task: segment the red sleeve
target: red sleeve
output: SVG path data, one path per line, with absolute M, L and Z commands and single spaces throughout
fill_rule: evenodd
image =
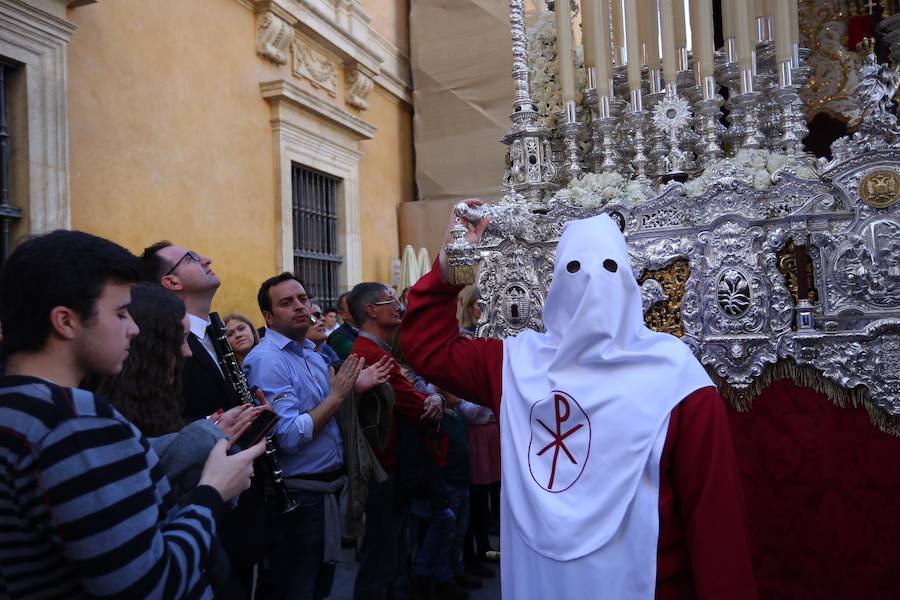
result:
M 395 395 L 395 411 L 410 418 L 414 423 L 420 423 L 420 419 L 424 412 L 424 404 L 425 396 L 417 391 L 410 381 L 400 372 L 399 366 L 395 365 L 389 376 L 388 384 L 392 387 Z M 351 352 L 364 358 L 366 366 L 374 364 L 388 354 L 369 339 L 359 336 L 355 342 Z
M 666 444 L 676 505 L 681 518 L 692 571 L 697 599 L 748 600 L 757 598 L 748 542 L 742 488 L 728 420 L 723 401 L 714 387 L 707 387 L 696 391 L 687 397 L 673 412 Z
M 414 370 L 431 383 L 467 400 L 490 407 L 498 416 L 502 381 L 502 341 L 495 339 L 470 339 L 460 336 L 456 314 L 457 298 L 460 288 L 451 286 L 441 281 L 439 265 L 436 260 L 430 273 L 421 278 L 409 292 L 407 309 L 400 331 L 400 340 L 405 356 Z

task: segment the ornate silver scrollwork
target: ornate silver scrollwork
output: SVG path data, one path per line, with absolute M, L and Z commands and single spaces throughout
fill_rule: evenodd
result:
M 732 86 L 731 115 L 741 112 L 725 138 L 733 147 L 764 130 L 790 151 L 778 156 L 759 151 L 718 161 L 718 151 L 698 152 L 706 169 L 700 177 L 685 184 L 672 181 L 655 190 L 644 178 L 631 177 L 617 152 L 643 140 L 629 140 L 630 131 L 619 129 L 623 120 L 595 95 L 588 94 L 593 117 L 591 172 L 582 181 L 583 187 L 556 191 L 562 148 L 551 149 L 552 132 L 539 126 L 529 94 L 522 0 L 511 0 L 516 100 L 512 128 L 504 141 L 509 147 L 503 202 L 468 215 L 469 220 L 489 216 L 491 221 L 477 250 L 482 260 L 478 279 L 485 305 L 478 335 L 502 338 L 529 328 L 543 330 L 542 309 L 552 276 L 555 246 L 567 221 L 605 213 L 615 219 L 627 239 L 634 277 L 641 280 L 642 303 L 649 322 L 678 334 L 703 364 L 741 395 L 772 365 L 784 359 L 819 370 L 824 378 L 846 389 L 864 386 L 872 403 L 891 417 L 900 417 L 900 128 L 889 104 L 900 83 L 900 69 L 887 69 L 868 57 L 855 95 L 862 105 L 860 130 L 834 144 L 834 160 L 815 167 L 794 140 L 804 128 L 791 125 L 799 113 L 793 88 L 775 98 L 744 95 L 744 104 L 733 102 L 738 81 L 720 68 Z M 670 141 L 689 130 L 687 105 L 672 98 L 655 106 L 654 129 Z M 713 97 L 708 106 L 694 102 L 707 122 L 703 134 L 709 141 L 718 134 L 718 99 Z M 677 170 L 684 144 L 672 154 L 654 142 L 651 154 L 665 170 Z M 785 258 L 791 258 L 790 285 L 781 270 Z M 643 137 L 645 115 L 631 120 Z M 638 172 L 647 168 L 645 157 L 638 156 Z

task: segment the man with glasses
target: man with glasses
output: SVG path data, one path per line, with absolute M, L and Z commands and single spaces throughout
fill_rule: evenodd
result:
M 184 301 L 190 321 L 188 341 L 193 356 L 185 360 L 182 375 L 182 387 L 185 404 L 185 418 L 189 420 L 204 418 L 222 409 L 227 410 L 237 405 L 240 401 L 225 380 L 217 359 L 208 328 L 210 324 L 208 317 L 213 299 L 221 283 L 211 267 L 212 260 L 194 251 L 166 241 L 160 241 L 146 248 L 142 255 L 144 278 L 171 291 Z M 224 515 L 221 537 L 235 577 L 233 598 L 251 598 L 254 566 L 263 557 L 268 545 L 267 524 L 262 486 L 257 483 L 241 496 L 237 507 Z
M 192 419 L 205 417 L 221 409 L 226 410 L 236 405 L 239 401 L 226 383 L 218 363 L 211 337 L 208 331 L 210 323 L 208 317 L 213 299 L 220 285 L 220 281 L 210 266 L 213 260 L 194 251 L 175 245 L 168 241 L 160 241 L 144 250 L 142 257 L 146 279 L 156 283 L 171 291 L 184 301 L 191 324 L 188 340 L 193 356 L 185 361 L 182 380 L 185 403 L 185 416 Z
M 360 556 L 360 565 L 355 584 L 354 600 L 371 600 L 393 597 L 389 590 L 404 576 L 407 548 L 406 531 L 410 511 L 408 498 L 397 489 L 400 481 L 407 482 L 406 474 L 411 470 L 405 467 L 416 448 L 400 448 L 401 440 L 418 439 L 409 428 L 428 430 L 441 419 L 443 406 L 439 396 L 428 396 L 418 391 L 401 370 L 395 363 L 387 380 L 394 392 L 395 400 L 390 437 L 387 448 L 375 450 L 375 454 L 390 477 L 382 483 L 371 482 L 366 507 L 366 529 Z M 359 336 L 353 346 L 351 356 L 360 356 L 368 363 L 379 361 L 392 354 L 391 344 L 400 325 L 400 304 L 393 289 L 381 283 L 369 282 L 355 285 L 347 301 L 351 315 L 359 327 Z

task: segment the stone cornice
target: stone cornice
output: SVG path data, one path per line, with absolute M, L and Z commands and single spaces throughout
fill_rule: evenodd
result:
M 385 58 L 381 65 L 381 71 L 374 80 L 376 84 L 380 86 L 393 95 L 411 105 L 412 101 L 412 84 L 409 57 L 405 55 L 395 46 L 377 32 L 372 31 L 370 35 L 373 42 L 379 49 L 381 53 Z
M 273 105 L 284 102 L 313 113 L 327 122 L 350 131 L 361 139 L 372 139 L 377 131 L 376 127 L 348 112 L 284 79 L 260 83 L 260 87 L 263 97 Z
M 53 41 L 65 44 L 69 42 L 76 29 L 75 25 L 60 16 L 52 14 L 21 0 L 4 0 L 0 5 L 0 22 L 15 26 L 15 35 L 22 35 L 34 40 L 46 43 Z M 60 3 L 61 16 L 65 14 L 64 3 Z
M 412 105 L 412 87 L 409 58 L 371 27 L 371 19 L 363 10 L 359 0 L 234 0 L 257 15 L 257 53 L 264 58 L 278 64 L 284 64 L 287 52 L 295 40 L 309 40 L 342 63 L 350 86 L 365 93 L 370 81 L 403 102 Z M 351 106 L 365 110 L 365 100 L 359 101 L 359 97 L 349 97 L 345 100 Z M 285 27 L 290 30 L 288 35 L 284 34 Z
M 347 23 L 339 23 L 334 16 L 334 7 L 330 0 L 254 0 L 254 11 L 258 12 L 269 11 L 323 44 L 331 51 L 339 55 L 344 62 L 356 62 L 375 74 L 379 72 L 381 63 L 384 59 L 378 52 L 377 47 L 369 42 L 369 18 L 355 2 L 348 3 L 350 11 L 346 16 Z M 331 7 L 332 11 L 325 11 L 326 5 Z

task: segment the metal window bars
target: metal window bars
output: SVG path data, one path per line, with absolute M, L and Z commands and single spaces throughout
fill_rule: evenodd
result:
M 323 307 L 335 304 L 338 288 L 338 269 L 343 259 L 338 252 L 338 232 L 337 193 L 340 179 L 294 163 L 292 167 L 294 261 L 295 273 L 303 282 L 308 294 Z
M 8 86 L 8 75 L 15 68 L 10 65 L 0 61 L 0 268 L 11 250 L 10 230 L 11 223 L 21 218 L 21 209 L 9 205 L 10 181 L 10 137 L 8 123 L 8 107 L 9 103 Z

